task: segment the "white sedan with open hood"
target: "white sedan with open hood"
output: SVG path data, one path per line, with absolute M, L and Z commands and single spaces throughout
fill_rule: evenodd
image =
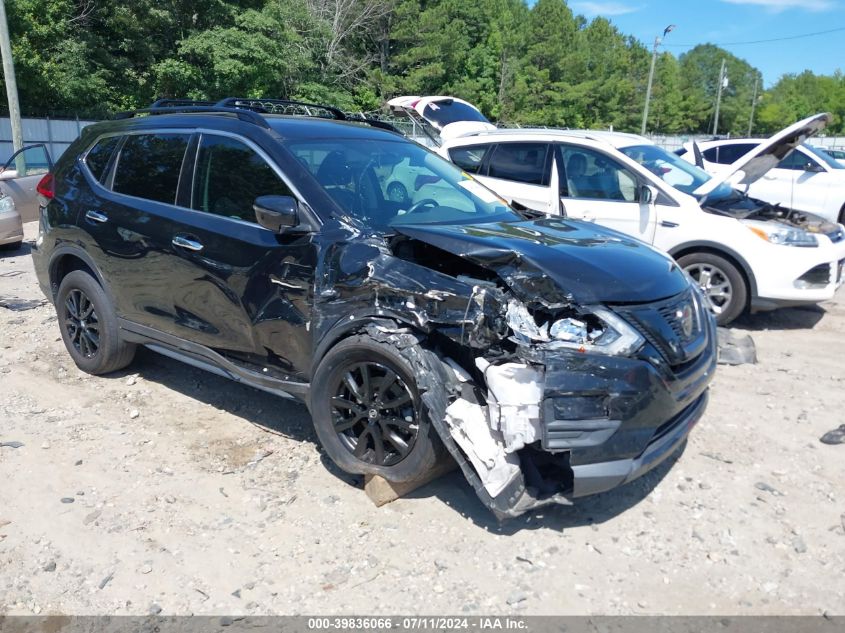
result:
M 830 300 L 842 281 L 842 269 L 845 258 L 845 228 L 814 215 L 759 201 L 732 187 L 731 177 L 742 182 L 778 163 L 763 148 L 756 153 L 757 161 L 747 164 L 737 163 L 715 177 L 640 136 L 613 132 L 536 129 L 495 129 L 477 110 L 463 121 L 464 129 L 455 128 L 467 103 L 450 97 L 406 98 L 417 105 L 404 108 L 405 114 L 434 128 L 431 135 L 440 142 L 439 152 L 512 204 L 549 213 L 557 213 L 601 224 L 636 237 L 670 253 L 704 290 L 721 325 L 728 324 L 748 307 L 753 311 Z M 778 136 L 795 147 L 830 122 L 829 114 L 820 114 L 790 126 Z M 436 104 L 437 120 L 428 121 L 426 110 Z M 399 97 L 390 103 L 394 112 L 404 111 Z M 423 190 L 408 192 L 412 200 L 425 195 Z

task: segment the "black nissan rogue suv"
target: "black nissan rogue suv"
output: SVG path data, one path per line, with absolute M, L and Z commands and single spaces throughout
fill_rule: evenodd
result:
M 468 174 L 375 121 L 353 120 L 333 108 L 309 107 L 309 117 L 269 113 L 296 104 L 285 101 L 228 99 L 216 104 L 164 103 L 86 128 L 41 183 L 40 231 L 32 251 L 41 288 L 56 307 L 62 338 L 75 363 L 86 372 L 102 375 L 130 364 L 137 344 L 266 391 L 306 402 L 324 451 L 344 471 L 406 482 L 421 478 L 441 459 L 455 459 L 483 502 L 500 518 L 612 488 L 642 475 L 675 451 L 704 412 L 716 361 L 715 325 L 698 290 L 670 258 L 634 239 L 594 225 L 512 209 Z M 398 179 L 412 192 L 404 202 L 390 200 L 385 185 Z

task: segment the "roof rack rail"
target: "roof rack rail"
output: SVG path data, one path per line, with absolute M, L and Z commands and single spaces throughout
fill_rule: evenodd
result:
M 158 99 L 147 108 L 118 113 L 113 118 L 118 119 L 126 119 L 142 114 L 221 113 L 232 114 L 243 120 L 270 129 L 269 124 L 260 114 L 281 114 L 305 116 L 363 123 L 374 127 L 401 134 L 397 128 L 389 123 L 360 114 L 349 115 L 334 106 L 292 100 L 255 98 L 228 97 L 216 102 L 185 99 Z
M 334 106 L 293 100 L 266 98 L 251 98 L 229 97 L 215 103 L 215 107 L 230 107 L 247 109 L 266 114 L 296 115 L 363 123 L 374 127 L 401 134 L 397 128 L 389 123 L 360 114 L 348 114 Z
M 252 123 L 266 129 L 270 129 L 269 124 L 260 114 L 250 109 L 230 107 L 221 107 L 214 105 L 204 105 L 208 102 L 201 102 L 186 100 L 158 100 L 148 108 L 140 109 L 118 113 L 112 118 L 117 119 L 127 119 L 142 114 L 158 115 L 163 114 L 217 113 L 233 115 L 246 122 Z

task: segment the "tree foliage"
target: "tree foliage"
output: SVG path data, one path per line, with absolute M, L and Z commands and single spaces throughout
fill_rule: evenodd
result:
M 492 119 L 514 124 L 639 130 L 652 49 L 622 33 L 605 18 L 586 19 L 573 13 L 565 0 L 475 0 L 134 0 L 130 4 L 107 0 L 8 0 L 7 5 L 22 108 L 29 115 L 101 117 L 118 110 L 142 107 L 160 97 L 220 98 L 226 96 L 297 98 L 329 102 L 349 110 L 375 110 L 388 98 L 399 94 L 454 94 L 475 103 Z M 705 43 L 678 57 L 662 51 L 657 59 L 648 130 L 669 133 L 711 132 L 721 64 L 725 60 L 729 85 L 723 89 L 718 132 L 744 135 L 749 126 L 755 81 L 760 89 L 753 131 L 768 133 L 819 110 L 835 113 L 834 131 L 845 130 L 845 79 L 839 72 L 833 76 L 788 75 L 764 93 L 760 71 L 721 48 Z

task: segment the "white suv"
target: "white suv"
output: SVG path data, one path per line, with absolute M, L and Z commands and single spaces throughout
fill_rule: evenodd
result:
M 720 324 L 728 324 L 747 307 L 757 311 L 830 299 L 841 282 L 845 250 L 845 229 L 823 219 L 753 200 L 720 180 L 639 136 L 619 133 L 538 129 L 495 130 L 479 125 L 479 131 L 451 134 L 447 126 L 433 126 L 443 140 L 438 151 L 515 206 L 554 213 L 564 206 L 566 215 L 608 226 L 647 242 L 673 255 L 682 267 L 699 282 L 709 298 Z M 802 140 L 827 124 L 829 115 L 818 115 L 789 128 L 785 137 Z M 401 98 L 417 100 L 404 113 L 424 122 L 425 98 Z
M 746 191 L 749 196 L 772 203 L 778 203 L 791 208 L 814 213 L 833 222 L 845 223 L 845 166 L 825 151 L 807 144 L 802 144 L 783 157 L 761 178 L 749 184 Z M 707 172 L 718 176 L 727 171 L 733 171 L 731 167 L 768 143 L 765 139 L 728 139 L 697 142 L 701 155 L 699 163 Z M 688 142 L 677 154 L 689 162 L 696 163 L 694 147 Z

